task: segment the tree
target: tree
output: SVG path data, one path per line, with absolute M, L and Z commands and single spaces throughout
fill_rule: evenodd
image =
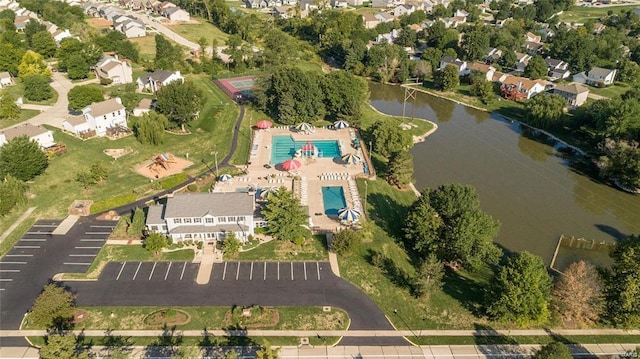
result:
M 27 41 L 28 46 L 33 48 L 33 44 L 32 40 L 34 35 L 39 32 L 46 31 L 47 31 L 46 26 L 39 21 L 35 19 L 30 19 L 26 24 L 24 30 L 25 37 Z
M 44 30 L 35 33 L 32 38 L 31 42 L 31 46 L 34 51 L 48 58 L 55 56 L 57 48 L 57 45 L 54 38 L 48 31 Z
M 45 343 L 41 348 L 39 352 L 40 359 L 89 359 L 89 354 L 82 347 L 77 345 L 77 339 L 75 335 L 61 334 L 49 334 L 45 339 Z
M 51 73 L 41 55 L 30 50 L 27 50 L 24 54 L 18 67 L 18 71 L 20 78 L 25 78 L 30 75 L 36 74 L 41 75 L 47 78 L 51 78 Z
M 14 96 L 9 93 L 5 92 L 0 95 L 0 120 L 12 120 L 16 119 L 20 116 L 21 112 L 20 107 L 16 104 L 16 100 Z
M 472 93 L 483 101 L 483 103 L 487 104 L 492 102 L 495 96 L 494 88 L 492 83 L 485 79 L 484 74 L 472 82 Z
M 307 225 L 308 221 L 308 216 L 306 212 L 302 207 L 298 199 L 294 197 L 292 192 L 283 187 L 281 187 L 270 195 L 267 203 L 263 211 L 263 215 L 267 221 L 267 233 L 280 240 L 287 240 L 297 242 L 304 238 L 307 232 L 303 226 Z
M 46 155 L 41 149 L 37 142 L 24 135 L 11 139 L 0 148 L 0 179 L 10 175 L 22 181 L 28 181 L 34 178 L 44 172 L 48 165 L 48 160 Z
M 277 28 L 273 28 L 267 32 L 264 38 L 264 62 L 272 66 L 277 66 L 288 63 L 291 55 L 296 53 L 296 41 L 290 41 L 287 34 L 286 34 Z
M 489 45 L 489 37 L 485 27 L 482 26 L 464 34 L 462 43 L 461 48 L 464 59 L 470 61 L 479 60 L 485 57 L 486 52 Z
M 181 83 L 177 80 L 169 84 L 164 86 L 158 91 L 156 107 L 157 111 L 165 115 L 169 121 L 173 122 L 180 126 L 183 132 L 185 132 L 185 124 L 197 117 L 203 105 L 201 92 L 192 82 L 188 81 Z
M 26 190 L 26 186 L 24 182 L 19 180 L 8 174 L 0 183 L 0 217 L 1 217 L 11 212 L 15 207 L 27 203 Z
M 56 284 L 47 284 L 41 293 L 35 300 L 27 319 L 34 327 L 41 328 L 61 330 L 65 330 L 70 328 L 73 319 L 75 306 L 75 295 L 67 289 Z
M 167 246 L 167 238 L 164 234 L 157 232 L 152 232 L 145 237 L 144 242 L 144 248 L 151 252 L 153 252 L 156 256 L 160 253 L 163 248 Z
M 418 297 L 425 297 L 434 291 L 440 289 L 442 286 L 442 282 L 444 275 L 444 268 L 443 264 L 434 254 L 430 254 L 426 259 L 422 260 L 416 272 L 412 285 L 414 293 Z
M 331 242 L 331 247 L 333 251 L 337 254 L 342 256 L 346 256 L 350 254 L 358 247 L 362 240 L 361 233 L 355 230 L 350 229 L 346 229 L 335 233 Z
M 83 79 L 88 77 L 89 64 L 85 58 L 81 53 L 76 53 L 69 56 L 65 63 L 67 72 L 69 79 L 74 80 Z
M 487 312 L 496 319 L 507 322 L 514 322 L 522 326 L 545 323 L 549 318 L 549 305 L 552 280 L 547 271 L 543 260 L 538 256 L 525 251 L 507 259 L 504 265 L 498 268 L 497 272 L 490 284 L 487 300 Z
M 328 111 L 328 116 L 333 120 L 344 120 L 349 122 L 352 127 L 360 127 L 360 124 L 362 116 L 363 108 L 369 96 L 367 84 L 364 80 L 346 71 L 333 71 L 324 77 L 324 83 L 326 88 L 325 93 L 326 107 Z
M 234 232 L 228 232 L 225 236 L 223 243 L 224 252 L 230 256 L 234 256 L 237 254 L 241 247 L 241 243 L 237 239 Z
M 440 61 L 442 59 L 443 53 L 441 50 L 435 47 L 428 47 L 430 48 L 426 48 L 421 56 L 421 59 L 426 61 L 430 64 L 432 69 L 432 73 L 434 73 L 438 70 Z
M 640 327 L 640 237 L 633 235 L 617 243 L 615 249 L 610 255 L 614 262 L 609 271 L 605 272 L 605 306 L 607 319 L 615 326 L 625 328 L 636 328 Z
M 154 63 L 156 68 L 161 69 L 169 69 L 174 67 L 176 63 L 178 63 L 182 61 L 181 51 L 179 47 L 174 47 L 164 36 L 160 34 L 156 34 L 155 37 L 156 51 Z
M 133 212 L 131 222 L 127 229 L 127 234 L 134 236 L 141 235 L 145 227 L 145 214 L 143 209 L 137 207 Z
M 100 102 L 104 101 L 104 97 L 102 89 L 100 85 L 94 84 L 87 84 L 89 85 L 74 86 L 68 93 L 69 108 L 74 111 L 81 111 L 85 107 L 90 105 L 93 103 Z
M 541 347 L 541 349 L 534 354 L 533 359 L 572 359 L 573 357 L 568 347 L 564 344 L 560 342 L 555 341 Z
M 162 144 L 165 130 L 168 126 L 168 120 L 165 116 L 154 111 L 143 114 L 143 115 L 139 120 L 135 122 L 133 129 L 136 137 L 139 142 L 143 144 L 156 146 Z
M 19 46 L 16 46 L 3 40 L 4 41 L 0 41 L 0 71 L 6 71 L 10 73 L 14 76 L 18 74 L 18 67 L 25 52 L 26 51 Z
M 603 300 L 602 285 L 600 275 L 595 267 L 583 261 L 579 261 L 570 264 L 562 276 L 559 277 L 552 291 L 553 300 L 552 305 L 555 311 L 560 317 L 565 327 L 588 327 L 595 323 L 599 320 L 600 313 L 603 307 Z
M 524 76 L 528 77 L 534 80 L 539 79 L 546 78 L 548 70 L 546 63 L 542 57 L 537 55 L 531 58 L 527 64 L 524 71 Z
M 279 351 L 280 350 L 271 348 L 269 342 L 265 340 L 260 350 L 259 349 L 256 353 L 255 359 L 277 359 L 279 356 Z
M 518 60 L 517 56 L 513 50 L 509 50 L 505 48 L 502 51 L 503 54 L 498 61 L 498 64 L 503 67 L 509 69 L 513 68 L 516 64 Z
M 558 121 L 562 115 L 567 103 L 565 99 L 561 96 L 556 94 L 547 95 L 541 94 L 530 99 L 525 102 L 526 114 L 527 118 L 533 126 L 548 127 Z
M 404 152 L 412 145 L 412 138 L 410 134 L 402 129 L 399 125 L 390 120 L 378 120 L 372 127 L 371 136 L 373 139 L 374 144 L 373 151 L 384 157 L 390 157 L 393 153 Z
M 437 88 L 443 91 L 453 91 L 458 87 L 460 83 L 458 70 L 454 65 L 448 64 L 445 68 L 438 71 L 435 75 L 434 82 Z
M 386 177 L 387 182 L 398 187 L 402 187 L 411 183 L 413 176 L 413 157 L 408 150 L 396 152 L 391 155 L 387 164 Z
M 24 95 L 28 100 L 33 101 L 42 101 L 47 100 L 53 97 L 53 88 L 50 86 L 48 78 L 42 75 L 36 74 L 31 75 L 27 76 L 23 79 L 24 89 L 25 87 Z

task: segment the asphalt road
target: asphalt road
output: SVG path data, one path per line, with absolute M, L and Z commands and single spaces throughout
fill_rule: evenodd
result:
M 349 330 L 394 330 L 376 304 L 358 288 L 333 274 L 328 262 L 228 262 L 215 265 L 208 285 L 196 285 L 197 264 L 182 262 L 163 263 L 143 262 L 114 262 L 107 265 L 97 282 L 70 282 L 64 283 L 77 293 L 77 304 L 83 306 L 95 305 L 132 306 L 231 306 L 235 305 L 294 306 L 334 306 L 346 310 L 351 320 Z M 341 345 L 407 345 L 406 340 L 396 337 L 350 337 L 342 339 Z

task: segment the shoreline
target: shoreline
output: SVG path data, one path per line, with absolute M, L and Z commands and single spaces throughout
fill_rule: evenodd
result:
M 545 130 L 534 127 L 519 120 L 514 119 L 494 111 L 490 111 L 481 107 L 463 102 L 429 90 L 422 87 L 414 86 L 411 84 L 401 84 L 400 87 L 409 87 L 423 93 L 431 95 L 438 98 L 450 101 L 463 106 L 471 108 L 491 114 L 499 116 L 508 121 L 517 123 L 532 130 L 542 133 L 557 142 L 569 148 L 583 156 L 588 156 L 587 152 L 576 146 L 570 144 Z
M 418 143 L 424 142 L 428 136 L 432 134 L 438 129 L 438 125 L 434 122 L 430 120 L 422 118 L 417 117 L 413 119 L 416 119 L 422 121 L 428 122 L 432 125 L 432 129 L 431 129 L 423 134 L 418 136 L 414 135 L 412 136 L 414 145 Z M 368 103 L 369 107 L 374 111 L 382 116 L 399 118 L 400 119 L 409 119 L 408 117 L 396 116 L 387 114 L 382 112 L 376 109 L 369 101 Z

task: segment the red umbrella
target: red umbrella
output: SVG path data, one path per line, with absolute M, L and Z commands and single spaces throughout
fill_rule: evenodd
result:
M 270 121 L 266 120 L 262 120 L 258 122 L 257 121 L 256 127 L 259 129 L 268 129 L 272 127 L 272 123 Z
M 310 142 L 308 142 L 302 147 L 302 151 L 309 152 L 313 151 L 315 150 L 315 146 Z
M 299 169 L 302 165 L 299 160 L 293 159 L 292 160 L 288 160 L 283 162 L 281 165 L 282 169 L 288 171 L 290 171 Z

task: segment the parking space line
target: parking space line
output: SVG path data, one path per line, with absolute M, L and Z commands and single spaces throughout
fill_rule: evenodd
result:
M 141 266 L 142 262 L 139 262 L 139 264 L 132 279 L 132 280 L 136 280 L 135 279 Z
M 255 262 L 251 262 L 251 267 L 250 276 L 250 280 L 252 280 L 252 275 L 254 263 Z
M 4 291 L 6 289 L 4 288 L 0 288 L 0 291 Z
M 223 272 L 223 277 L 222 279 L 224 282 L 226 275 L 227 261 L 226 263 L 225 261 Z
M 152 268 L 152 270 L 149 276 L 149 279 L 147 280 L 151 280 L 153 274 L 156 266 L 157 264 L 157 262 L 154 262 L 154 264 Z
M 307 280 L 307 273 L 306 266 L 306 262 L 303 262 L 304 272 L 304 279 Z
M 164 280 L 168 280 L 167 279 L 171 266 L 172 262 L 169 262 L 169 264 L 165 275 Z
M 9 254 L 5 255 L 5 257 L 31 257 L 34 255 L 32 254 Z
M 47 231 L 39 231 L 35 232 L 30 231 L 26 232 L 27 235 L 32 234 L 51 234 L 51 232 Z
M 236 280 L 238 280 L 239 276 L 240 267 L 241 263 L 239 262 L 238 261 L 237 267 Z
M 111 234 L 111 232 L 85 232 L 85 234 L 92 235 L 96 235 Z
M 14 248 L 21 249 L 38 249 L 41 247 L 39 246 L 31 246 L 25 245 L 27 246 L 14 246 Z
M 23 238 L 19 241 L 32 242 L 44 242 L 47 240 L 43 238 Z
M 120 277 L 126 264 L 126 262 L 123 262 L 122 266 L 116 278 L 116 280 L 119 280 Z
M 10 282 L 14 280 L 10 278 L 0 278 L 0 282 Z
M 93 254 L 71 254 L 68 256 L 73 257 L 94 257 L 97 255 Z
M 294 280 L 294 273 L 293 266 L 293 262 L 290 262 L 291 274 L 291 280 Z
M 264 264 L 263 279 L 264 280 L 266 280 L 266 274 L 267 264 L 265 260 Z
M 80 239 L 81 242 L 104 242 L 104 239 Z
M 105 225 L 91 225 L 90 228 L 108 228 L 112 229 L 114 228 L 113 226 Z
M 280 265 L 278 264 L 281 262 L 277 262 L 277 280 L 280 280 L 280 274 L 279 269 Z
M 317 277 L 319 281 L 320 279 L 320 275 L 319 262 L 316 262 L 317 268 Z
M 91 265 L 91 263 L 74 262 L 65 262 L 62 264 L 67 265 L 81 265 L 85 266 L 87 265 Z
M 15 273 L 21 272 L 19 271 L 21 270 L 13 269 L 7 269 L 3 270 L 0 270 L 0 272 Z
M 181 281 L 183 278 L 183 277 L 186 267 L 187 262 L 184 262 L 184 264 L 180 278 Z
M 55 225 L 39 224 L 35 224 L 31 227 L 56 227 L 59 225 Z
M 99 246 L 95 247 L 96 246 L 92 247 L 82 246 L 76 246 L 78 247 L 74 247 L 74 249 L 100 249 L 103 247 Z
M 27 264 L 27 262 L 0 262 L 0 264 Z

